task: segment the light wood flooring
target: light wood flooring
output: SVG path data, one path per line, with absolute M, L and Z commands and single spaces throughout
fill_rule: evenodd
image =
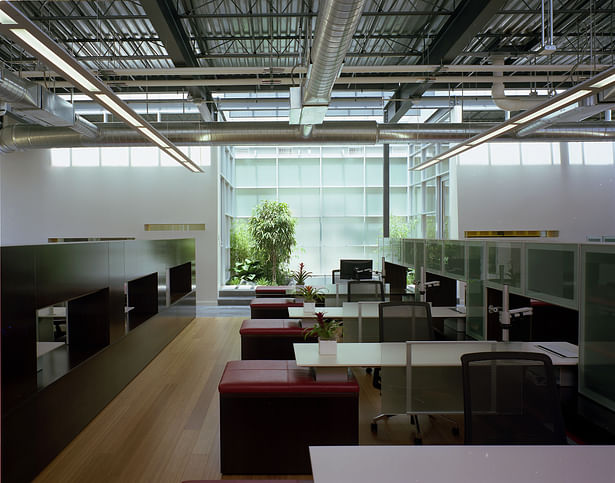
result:
M 217 385 L 226 362 L 240 358 L 240 343 L 239 330 L 242 318 L 219 317 L 211 318 L 200 317 L 193 320 L 37 477 L 36 482 L 106 482 L 166 482 L 173 483 L 196 479 L 261 479 L 312 478 L 304 475 L 268 476 L 222 476 L 219 471 L 219 411 Z M 371 387 L 371 378 L 362 370 L 356 370 L 355 374 L 361 384 L 360 401 L 360 444 L 412 444 L 413 436 L 407 416 L 398 416 L 379 423 L 378 435 L 371 434 L 370 419 L 379 413 L 379 392 Z M 450 422 L 426 417 L 421 423 L 424 434 L 424 444 L 455 444 L 461 442 L 461 438 L 452 435 Z

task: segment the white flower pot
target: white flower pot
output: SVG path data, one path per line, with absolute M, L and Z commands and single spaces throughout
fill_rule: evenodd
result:
M 304 307 L 304 313 L 309 314 L 314 314 L 315 312 L 315 306 L 316 306 L 315 302 L 304 302 L 303 309 Z
M 337 341 L 334 339 L 328 340 L 324 340 L 319 338 L 318 342 L 319 346 L 319 355 L 336 355 L 337 351 Z

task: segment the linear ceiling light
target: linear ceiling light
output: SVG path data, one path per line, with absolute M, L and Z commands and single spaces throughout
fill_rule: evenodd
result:
M 72 80 L 76 82 L 78 86 L 89 92 L 100 92 L 99 88 L 87 79 L 80 73 L 39 40 L 28 30 L 20 28 L 11 28 L 10 31 L 23 41 L 27 45 L 43 58 L 43 62 L 47 63 L 49 67 L 56 69 Z
M 587 96 L 595 94 L 601 89 L 615 82 L 615 66 L 583 82 L 563 93 L 555 96 L 535 108 L 520 114 L 483 133 L 474 136 L 435 157 L 415 166 L 409 169 L 419 171 L 473 148 L 508 131 L 515 129 L 555 112 Z
M 119 116 L 126 121 L 132 125 L 136 127 L 143 127 L 143 122 L 137 118 L 137 114 L 132 114 L 125 109 L 109 96 L 106 94 L 95 94 L 95 96 L 101 103 L 111 111 Z
M 149 128 L 145 127 L 139 127 L 138 130 L 139 131 L 146 136 L 161 148 L 168 148 L 171 146 L 167 143 L 160 137 Z
M 50 69 L 59 73 L 74 86 L 116 115 L 132 127 L 148 138 L 161 148 L 170 149 L 177 152 L 173 157 L 184 166 L 194 172 L 202 172 L 202 169 L 187 157 L 174 145 L 118 97 L 114 93 L 109 87 L 94 76 L 91 72 L 80 65 L 77 60 L 56 43 L 21 12 L 10 3 L 0 0 L 0 30 L 11 35 L 23 48 L 31 53 Z

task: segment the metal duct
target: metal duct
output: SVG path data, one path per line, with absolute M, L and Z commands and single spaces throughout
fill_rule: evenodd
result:
M 494 78 L 502 78 L 502 80 L 494 81 L 492 85 L 492 98 L 497 107 L 506 111 L 516 111 L 527 110 L 537 106 L 551 97 L 547 96 L 541 96 L 535 95 L 520 97 L 505 96 L 503 71 L 495 70 L 493 74 Z M 504 58 L 500 56 L 492 57 L 493 65 L 498 66 L 504 65 Z
M 175 144 L 182 145 L 312 145 L 343 144 L 348 145 L 395 144 L 414 142 L 459 142 L 495 126 L 495 124 L 477 123 L 433 124 L 414 123 L 410 124 L 379 124 L 368 121 L 333 121 L 314 126 L 310 139 L 303 137 L 302 126 L 292 126 L 284 122 L 170 123 L 153 123 L 154 127 Z M 96 137 L 88 137 L 68 128 L 16 124 L 0 129 L 0 151 L 5 153 L 20 150 L 78 147 L 117 146 L 136 146 L 151 145 L 142 135 L 122 124 L 109 124 L 99 128 Z M 558 142 L 567 141 L 615 141 L 615 126 L 609 122 L 551 126 L 527 137 L 503 136 L 496 138 L 492 142 L 531 141 Z
M 31 82 L 20 79 L 6 70 L 0 70 L 0 102 L 10 103 L 10 112 L 25 120 L 45 126 L 57 126 L 68 127 L 88 136 L 95 137 L 97 129 L 96 125 L 76 115 L 74 105 L 55 94 L 44 89 L 40 86 Z
M 300 124 L 322 124 L 330 101 L 332 88 L 341 71 L 343 62 L 361 17 L 365 0 L 326 0 L 319 8 L 313 45 L 311 52 L 311 63 L 307 75 L 307 79 L 303 89 Z

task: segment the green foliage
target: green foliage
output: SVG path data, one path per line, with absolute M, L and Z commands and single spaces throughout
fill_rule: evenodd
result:
M 233 271 L 238 262 L 242 262 L 247 259 L 254 259 L 252 252 L 253 252 L 252 243 L 247 222 L 243 220 L 234 220 L 231 227 L 230 234 L 230 266 Z
M 406 222 L 406 217 L 402 216 L 391 216 L 390 219 L 389 234 L 389 238 L 394 239 L 399 239 L 410 238 L 411 234 L 416 226 L 418 220 L 414 218 Z
M 304 285 L 306 280 L 312 276 L 312 272 L 308 271 L 304 269 L 304 264 L 302 261 L 299 266 L 299 270 L 295 271 L 292 272 L 292 277 L 294 281 L 295 281 L 297 285 Z
M 341 326 L 339 322 L 333 319 L 324 319 L 324 312 L 316 312 L 316 324 L 310 329 L 305 331 L 304 337 L 307 338 L 308 336 L 317 335 L 321 339 L 335 339 L 336 333 L 339 327 Z
M 259 260 L 252 260 L 247 258 L 243 260 L 236 263 L 233 269 L 234 275 L 244 281 L 254 282 L 258 279 L 263 277 L 264 273 L 263 269 L 262 264 Z
M 295 225 L 296 221 L 292 216 L 287 203 L 265 200 L 255 207 L 253 214 L 249 221 L 249 231 L 254 244 L 254 248 L 258 258 L 271 267 L 272 281 L 276 285 L 279 267 L 289 261 L 292 249 L 296 243 L 295 236 Z
M 239 285 L 241 281 L 242 280 L 238 277 L 233 277 L 227 281 L 226 285 Z
M 255 280 L 255 282 L 256 285 L 264 285 L 266 286 L 271 285 L 271 281 L 267 278 L 265 277 L 261 277 Z

